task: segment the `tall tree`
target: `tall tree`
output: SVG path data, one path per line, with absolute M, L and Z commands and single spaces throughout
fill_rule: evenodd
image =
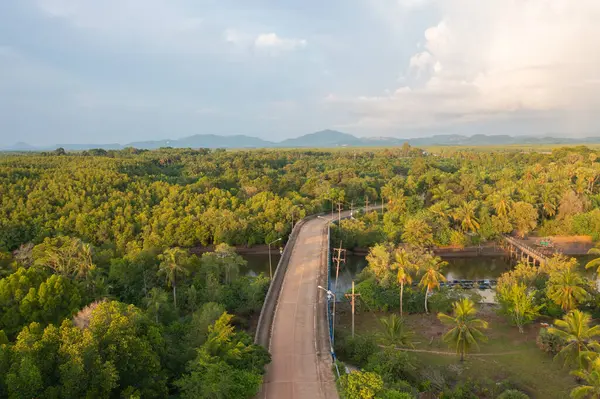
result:
M 393 261 L 391 265 L 391 269 L 396 271 L 397 282 L 400 284 L 400 317 L 403 318 L 403 302 L 404 284 L 411 284 L 413 280 L 411 273 L 417 270 L 416 264 L 411 260 L 411 255 L 404 249 L 399 248 L 394 251 Z
M 486 321 L 476 318 L 476 309 L 474 303 L 470 300 L 465 298 L 453 304 L 453 312 L 452 317 L 443 313 L 439 313 L 438 317 L 441 322 L 452 328 L 442 337 L 444 341 L 455 348 L 457 354 L 460 354 L 460 361 L 464 360 L 465 353 L 473 347 L 479 348 L 479 342 L 484 342 L 488 339 L 479 329 L 488 329 L 488 324 Z
M 551 273 L 547 286 L 547 297 L 552 300 L 566 312 L 567 312 L 576 308 L 577 304 L 587 299 L 588 294 L 584 287 L 584 279 L 578 272 L 572 269 L 566 269 Z
M 585 368 L 586 358 L 582 354 L 586 352 L 600 352 L 600 345 L 593 338 L 600 336 L 600 326 L 595 326 L 591 327 L 591 316 L 578 310 L 574 310 L 563 317 L 563 319 L 554 321 L 555 327 L 548 328 L 549 333 L 555 335 L 564 340 L 567 343 L 555 357 L 564 359 L 564 364 L 575 364 L 581 369 Z
M 465 232 L 476 232 L 480 227 L 479 221 L 476 217 L 476 212 L 478 204 L 477 201 L 471 201 L 469 202 L 463 201 L 460 205 L 455 211 L 453 217 L 456 221 L 460 223 L 461 229 Z
M 417 218 L 413 218 L 408 220 L 405 224 L 404 228 L 404 232 L 402 234 L 402 240 L 407 243 L 414 246 L 426 248 L 431 246 L 434 244 L 433 235 L 431 227 L 425 220 Z
M 440 273 L 440 269 L 446 265 L 447 265 L 447 262 L 441 260 L 440 258 L 428 253 L 426 256 L 424 266 L 424 273 L 419 283 L 420 286 L 426 289 L 425 298 L 425 310 L 428 314 L 428 300 L 429 292 L 436 288 L 439 288 L 441 282 L 447 279 Z
M 177 281 L 177 276 L 181 274 L 189 274 L 189 270 L 187 268 L 187 252 L 179 248 L 167 248 L 159 257 L 160 262 L 158 273 L 165 275 L 168 286 L 173 288 L 173 300 L 175 308 L 177 307 L 176 293 Z
M 366 258 L 368 265 L 368 269 L 382 286 L 389 286 L 393 280 L 393 276 L 391 272 L 391 255 L 389 246 L 385 244 L 377 244 L 370 248 L 369 253 Z

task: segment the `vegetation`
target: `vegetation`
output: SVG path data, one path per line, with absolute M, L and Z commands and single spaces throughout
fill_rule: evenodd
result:
M 362 367 L 362 374 L 352 373 L 339 381 L 343 396 L 399 398 L 430 390 L 453 398 L 471 392 L 502 393 L 481 382 L 450 383 L 433 373 L 420 373 L 417 357 L 390 348 L 415 345 L 407 320 L 417 313 L 440 312 L 466 307 L 453 315 L 453 342 L 464 350 L 479 322 L 463 300 L 469 294 L 442 286 L 444 263 L 430 251 L 435 246 L 461 247 L 491 242 L 504 234 L 529 235 L 580 234 L 600 239 L 600 193 L 596 183 L 600 169 L 596 150 L 585 147 L 555 148 L 548 154 L 514 151 L 471 151 L 447 148 L 430 157 L 407 145 L 403 148 L 353 151 L 275 150 L 239 151 L 177 149 L 65 152 L 0 155 L 0 397 L 165 397 L 248 398 L 257 392 L 269 354 L 253 345 L 249 333 L 268 286 L 269 278 L 241 276 L 238 269 L 245 263 L 231 246 L 252 246 L 287 238 L 294 221 L 308 214 L 384 202 L 386 208 L 357 213 L 332 230 L 333 239 L 349 248 L 370 248 L 369 263 L 357 286 L 361 308 L 398 312 L 400 317 L 383 319 L 386 331 L 376 339 L 361 337 L 339 339 L 349 359 Z M 596 315 L 600 297 L 568 258 L 557 256 L 538 269 L 522 264 L 501 278 L 497 292 L 502 312 L 527 336 L 527 325 L 540 314 L 571 317 L 583 309 Z M 579 325 L 586 326 L 585 348 L 579 345 L 574 332 L 559 326 L 547 330 L 556 338 L 556 350 L 576 353 L 585 386 L 594 387 L 595 348 L 593 326 L 581 315 Z M 592 396 L 593 390 L 580 389 L 583 395 Z
M 480 329 L 488 329 L 488 323 L 475 317 L 476 313 L 475 304 L 470 300 L 466 298 L 455 303 L 452 317 L 443 313 L 438 313 L 438 318 L 445 324 L 451 327 L 449 331 L 443 336 L 443 340 L 456 350 L 456 354 L 460 354 L 460 360 L 463 361 L 466 353 L 473 347 L 478 348 L 478 343 L 487 339 Z

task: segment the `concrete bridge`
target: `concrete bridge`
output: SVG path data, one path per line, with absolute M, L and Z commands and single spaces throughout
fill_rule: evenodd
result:
M 328 228 L 331 218 L 311 216 L 298 223 L 294 228 L 278 265 L 262 309 L 256 334 L 255 342 L 268 348 L 273 359 L 268 367 L 263 386 L 256 399 L 338 399 L 332 367 L 331 345 L 328 327 L 326 294 L 316 286 L 327 286 L 328 238 Z M 343 212 L 342 217 L 348 217 L 350 212 Z
M 548 259 L 543 253 L 532 247 L 522 241 L 510 236 L 504 236 L 499 245 L 508 253 L 511 258 L 539 265 L 544 265 Z

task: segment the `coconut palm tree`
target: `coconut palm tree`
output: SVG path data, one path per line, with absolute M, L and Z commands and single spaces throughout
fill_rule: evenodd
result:
M 587 269 L 592 268 L 597 268 L 597 273 L 600 277 L 600 257 L 597 258 L 592 260 L 585 265 L 586 270 Z M 588 254 L 593 255 L 600 255 L 600 248 L 598 247 L 593 247 L 595 248 L 591 248 L 588 252 Z
M 403 293 L 405 284 L 411 284 L 413 280 L 412 277 L 411 272 L 416 270 L 416 265 L 412 262 L 410 258 L 410 254 L 404 249 L 397 249 L 394 253 L 393 261 L 390 267 L 393 271 L 394 269 L 397 273 L 397 281 L 400 285 L 400 317 L 403 318 Z
M 412 340 L 414 336 L 414 333 L 408 329 L 405 322 L 395 314 L 391 314 L 390 316 L 381 318 L 379 319 L 382 327 L 383 333 L 381 337 L 381 342 L 386 345 L 395 346 L 414 347 Z
M 455 211 L 453 217 L 457 222 L 460 222 L 461 229 L 465 232 L 473 232 L 477 231 L 480 227 L 479 222 L 475 216 L 477 207 L 477 201 L 471 201 L 469 202 L 463 201 L 459 207 Z
M 587 356 L 581 356 L 587 352 L 596 352 L 600 351 L 600 344 L 592 339 L 600 335 L 600 326 L 596 326 L 590 327 L 591 319 L 590 315 L 578 310 L 574 310 L 563 317 L 563 319 L 554 322 L 555 327 L 548 328 L 549 333 L 555 335 L 564 340 L 566 344 L 560 352 L 556 356 L 556 358 L 563 358 L 565 364 L 578 364 L 580 369 L 584 368 Z
M 491 205 L 495 208 L 496 214 L 500 217 L 507 217 L 510 211 L 513 202 L 509 191 L 504 190 L 502 191 L 498 191 L 491 195 L 490 200 Z
M 163 289 L 155 287 L 150 290 L 147 297 L 144 300 L 147 309 L 155 316 L 155 320 L 158 325 L 159 322 L 159 314 L 161 306 L 166 303 L 168 298 L 167 293 Z
M 425 301 L 425 309 L 428 314 L 428 298 L 429 292 L 436 288 L 439 288 L 441 281 L 446 281 L 446 279 L 440 272 L 441 268 L 447 265 L 447 262 L 443 261 L 438 257 L 434 256 L 431 254 L 427 254 L 425 265 L 424 269 L 425 271 L 419 283 L 420 287 L 426 288 Z
M 576 308 L 577 304 L 585 300 L 588 296 L 588 294 L 584 287 L 584 280 L 578 272 L 570 268 L 567 268 L 551 273 L 547 288 L 547 296 L 563 309 L 566 313 L 567 312 Z
M 177 308 L 176 296 L 177 278 L 177 274 L 188 274 L 189 272 L 186 267 L 186 263 L 187 252 L 177 247 L 173 248 L 168 248 L 160 255 L 158 257 L 161 262 L 159 266 L 158 274 L 165 274 L 167 285 L 173 289 L 173 299 L 175 308 Z
M 558 205 L 559 199 L 557 187 L 552 184 L 545 184 L 539 196 L 541 210 L 545 216 L 549 217 L 553 217 L 556 213 Z
M 460 354 L 460 361 L 464 360 L 465 353 L 469 351 L 471 347 L 479 347 L 478 343 L 487 341 L 487 337 L 479 329 L 488 329 L 488 324 L 486 321 L 476 318 L 476 312 L 475 304 L 469 298 L 465 298 L 453 304 L 453 315 L 451 316 L 441 313 L 438 314 L 438 319 L 443 323 L 451 327 L 451 328 L 443 337 L 444 342 L 455 348 L 457 354 Z
M 600 399 L 600 359 L 598 358 L 591 363 L 589 371 L 576 370 L 570 373 L 586 383 L 575 388 L 571 391 L 570 397 L 573 399 Z

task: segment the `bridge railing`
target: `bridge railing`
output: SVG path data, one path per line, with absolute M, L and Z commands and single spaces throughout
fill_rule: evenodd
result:
M 511 244 L 522 250 L 538 257 L 543 261 L 547 260 L 547 257 L 539 251 L 537 250 L 525 243 L 517 240 L 512 237 L 506 236 L 503 237 Z

